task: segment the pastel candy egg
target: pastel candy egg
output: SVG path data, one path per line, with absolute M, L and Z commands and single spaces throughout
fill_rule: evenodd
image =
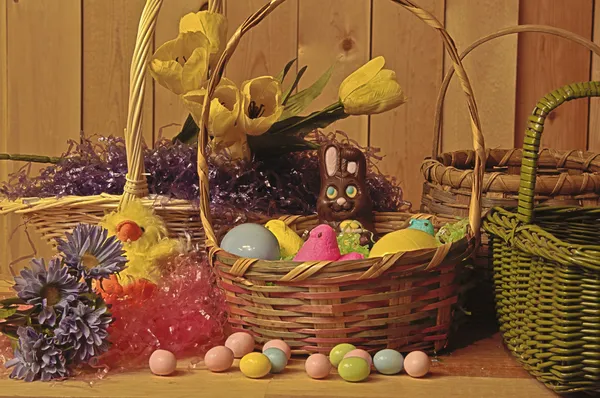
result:
M 371 356 L 367 351 L 360 349 L 355 349 L 345 354 L 343 358 L 359 357 L 364 359 L 365 360 L 369 363 L 369 366 L 372 366 L 373 362 L 373 360 Z
M 385 349 L 376 353 L 373 359 L 373 361 L 375 368 L 379 373 L 387 375 L 391 375 L 396 374 L 401 372 L 403 368 L 404 359 L 401 353 L 397 351 L 390 349 Z
M 206 354 L 204 358 L 204 362 L 206 366 L 210 371 L 215 372 L 222 372 L 229 369 L 232 365 L 234 361 L 234 355 L 233 351 L 229 348 L 224 346 L 217 346 L 210 349 Z
M 166 376 L 172 374 L 176 369 L 177 362 L 174 354 L 168 351 L 159 349 L 153 352 L 150 357 L 149 362 L 149 366 L 152 373 L 156 375 L 162 376 Z
M 254 352 L 245 355 L 240 361 L 239 366 L 241 371 L 246 377 L 253 378 L 261 378 L 268 374 L 271 370 L 272 366 L 270 361 L 268 357 L 262 353 Z
M 414 351 L 409 353 L 406 357 L 404 361 L 404 367 L 408 375 L 416 378 L 425 376 L 429 372 L 430 368 L 431 362 L 427 354 L 421 351 Z
M 291 349 L 288 344 L 283 341 L 284 340 L 275 339 L 271 340 L 264 344 L 263 349 L 262 348 L 263 353 L 268 349 L 273 347 L 277 348 L 281 350 L 285 353 L 288 360 L 290 359 L 291 355 Z
M 234 358 L 240 358 L 254 350 L 254 338 L 250 334 L 243 332 L 236 332 L 229 336 L 225 342 L 225 346 L 231 350 L 234 354 Z
M 271 364 L 271 373 L 279 373 L 284 370 L 287 364 L 288 360 L 285 352 L 275 347 L 271 347 L 264 351 L 263 353 L 269 360 Z
M 358 357 L 349 357 L 351 358 L 346 358 L 341 361 L 338 366 L 338 372 L 341 377 L 345 380 L 351 382 L 359 382 L 367 379 L 370 373 L 370 368 L 368 363 L 365 359 Z
M 305 370 L 309 377 L 316 379 L 321 379 L 326 377 L 330 374 L 331 368 L 331 364 L 329 358 L 323 354 L 318 353 L 309 356 L 305 363 Z
M 346 353 L 356 349 L 354 345 L 346 343 L 342 343 L 344 344 L 339 344 L 332 348 L 330 352 L 329 358 L 331 363 L 334 367 L 337 367 L 344 357 Z
M 245 223 L 232 228 L 224 237 L 221 242 L 221 248 L 227 252 L 241 257 L 268 260 L 278 260 L 280 257 L 280 248 L 276 236 L 269 230 L 262 225 L 250 223 Z

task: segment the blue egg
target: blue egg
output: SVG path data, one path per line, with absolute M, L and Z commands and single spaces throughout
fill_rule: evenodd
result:
M 223 238 L 220 245 L 223 250 L 241 257 L 268 260 L 280 260 L 280 249 L 278 241 L 274 234 L 265 227 L 259 224 L 245 223 L 237 226 L 231 229 Z
M 271 363 L 271 373 L 279 373 L 284 370 L 287 365 L 288 360 L 285 352 L 275 347 L 267 348 L 263 353 L 268 358 Z
M 401 353 L 392 349 L 385 349 L 376 353 L 373 359 L 373 363 L 377 371 L 382 374 L 389 375 L 393 375 L 401 372 L 403 368 L 404 359 Z

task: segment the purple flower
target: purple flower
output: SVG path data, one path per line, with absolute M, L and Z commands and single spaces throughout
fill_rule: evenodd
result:
M 15 357 L 6 363 L 5 367 L 9 368 L 14 367 L 10 377 L 16 379 L 22 379 L 28 382 L 38 380 L 47 381 L 68 376 L 69 372 L 66 366 L 66 361 L 60 349 L 55 346 L 53 339 L 43 334 L 37 332 L 31 327 L 19 327 L 17 333 L 19 337 L 18 347 L 14 353 Z
M 33 259 L 30 263 L 32 269 L 26 268 L 21 271 L 20 275 L 14 278 L 15 282 L 14 289 L 17 293 L 18 297 L 31 305 L 38 305 L 48 308 L 64 308 L 71 302 L 77 299 L 80 293 L 86 289 L 86 285 L 80 282 L 73 276 L 68 273 L 68 268 L 61 265 L 60 260 L 55 258 L 50 261 L 47 268 L 44 259 Z M 50 316 L 47 309 L 45 312 L 44 319 Z
M 67 241 L 58 240 L 58 250 L 63 253 L 66 262 L 68 266 L 75 270 L 86 279 L 101 279 L 108 278 L 113 274 L 117 273 L 125 269 L 127 260 L 124 256 L 124 252 L 122 244 L 115 236 L 108 237 L 108 231 L 102 227 L 85 224 L 79 224 L 71 233 L 66 233 Z
M 66 355 L 70 360 L 86 362 L 93 357 L 103 353 L 108 350 L 108 343 L 107 339 L 108 335 L 107 329 L 112 320 L 111 316 L 107 312 L 107 307 L 94 308 L 87 305 L 82 302 L 78 302 L 76 306 L 70 307 L 65 311 L 57 329 L 54 332 L 57 344 L 67 347 L 72 347 Z

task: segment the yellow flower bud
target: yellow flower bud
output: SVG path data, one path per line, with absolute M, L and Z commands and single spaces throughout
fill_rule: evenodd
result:
M 374 114 L 381 113 L 399 106 L 407 101 L 402 89 L 396 79 L 395 71 L 384 69 L 385 61 L 384 57 L 379 56 L 361 67 L 346 78 L 341 84 L 339 90 L 339 98 L 344 108 L 345 113 L 352 115 Z

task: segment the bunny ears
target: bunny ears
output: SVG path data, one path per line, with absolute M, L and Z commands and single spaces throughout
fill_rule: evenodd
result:
M 340 175 L 344 177 L 349 176 L 357 177 L 366 173 L 366 158 L 360 149 L 349 146 L 345 146 L 341 147 L 336 144 L 329 144 L 322 148 L 321 149 L 321 156 L 327 177 L 332 177 L 336 175 Z

